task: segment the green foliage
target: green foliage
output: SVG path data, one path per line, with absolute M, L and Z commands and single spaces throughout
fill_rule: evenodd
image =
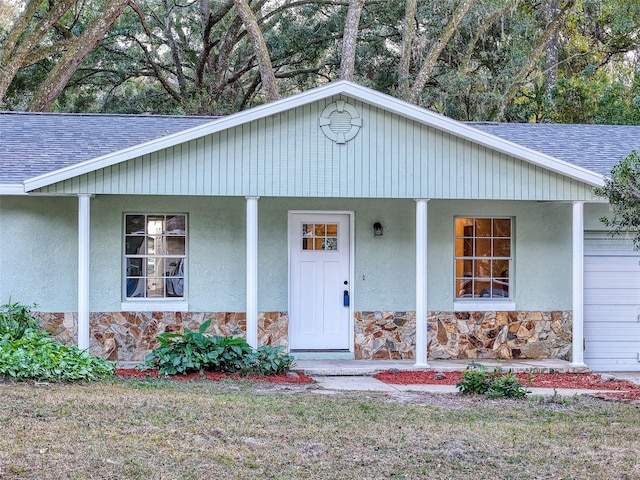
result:
M 462 394 L 481 394 L 493 399 L 505 397 L 518 398 L 524 398 L 529 392 L 518 380 L 516 376 L 510 372 L 506 373 L 499 369 L 489 372 L 484 365 L 472 362 L 462 374 L 462 380 L 455 386 Z
M 22 333 L 21 338 L 13 338 L 7 333 L 0 337 L 0 376 L 9 379 L 21 380 L 28 379 L 35 379 L 45 381 L 64 381 L 97 380 L 111 376 L 114 372 L 113 364 L 99 357 L 93 357 L 85 351 L 81 351 L 75 346 L 68 347 L 56 342 L 45 330 L 28 328 Z
M 265 345 L 254 351 L 250 345 L 242 338 L 229 336 L 209 336 L 204 333 L 209 327 L 212 320 L 208 320 L 201 325 L 198 333 L 185 328 L 184 334 L 167 332 L 156 337 L 161 344 L 147 356 L 144 368 L 157 368 L 161 374 L 172 375 L 197 371 L 201 372 L 207 371 L 244 374 L 271 375 L 288 371 L 293 361 L 293 357 L 281 353 L 282 348 Z
M 96 380 L 114 375 L 115 367 L 112 363 L 98 357 L 93 357 L 85 351 L 80 350 L 75 346 L 68 347 L 59 343 L 45 330 L 41 327 L 36 319 L 31 315 L 29 307 L 17 303 L 0 305 L 0 377 L 17 380 L 32 379 L 47 381 L 65 381 Z
M 614 167 L 611 172 L 610 178 L 605 179 L 605 186 L 594 189 L 595 194 L 609 199 L 612 216 L 601 218 L 601 222 L 612 229 L 612 234 L 617 235 L 627 231 L 633 235 L 635 249 L 640 250 L 640 154 L 635 150 Z
M 0 306 L 0 336 L 8 335 L 13 339 L 18 339 L 22 337 L 27 329 L 32 329 L 36 330 L 41 328 L 39 322 L 30 314 L 30 307 L 16 303 L 9 303 Z

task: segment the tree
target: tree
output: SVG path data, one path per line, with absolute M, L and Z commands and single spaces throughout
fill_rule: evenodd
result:
M 600 220 L 608 227 L 612 228 L 612 234 L 617 235 L 626 232 L 633 234 L 634 250 L 640 250 L 640 154 L 634 150 L 631 154 L 618 163 L 612 170 L 609 178 L 605 179 L 605 186 L 595 189 L 596 194 L 609 199 L 611 211 L 611 217 L 604 217 Z
M 341 65 L 340 66 L 340 79 L 353 81 L 355 69 L 356 47 L 358 32 L 360 18 L 364 4 L 364 0 L 350 0 L 346 18 L 343 36 Z

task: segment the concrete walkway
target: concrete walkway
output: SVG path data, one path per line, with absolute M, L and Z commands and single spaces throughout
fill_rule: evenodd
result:
M 371 391 L 395 393 L 402 392 L 451 393 L 459 391 L 452 385 L 397 385 L 387 384 L 376 379 L 372 375 L 377 372 L 395 369 L 402 371 L 421 370 L 430 370 L 444 372 L 462 371 L 470 364 L 470 360 L 444 360 L 430 361 L 428 368 L 415 366 L 412 361 L 340 360 L 296 360 L 294 370 L 302 371 L 307 375 L 313 378 L 322 389 L 330 391 Z M 500 368 L 505 371 L 540 373 L 589 373 L 589 368 L 573 366 L 569 361 L 554 360 L 531 360 L 513 361 L 481 360 L 477 361 L 489 369 Z M 545 388 L 528 388 L 532 395 L 552 395 L 569 396 L 607 392 L 606 383 L 602 383 L 604 388 L 596 390 L 587 389 Z M 612 372 L 608 373 L 598 372 L 616 379 L 626 380 L 640 385 L 640 372 Z
M 310 376 L 351 376 L 372 375 L 378 372 L 394 369 L 403 371 L 420 370 L 431 370 L 441 372 L 462 371 L 470 365 L 471 360 L 435 360 L 429 361 L 429 367 L 416 367 L 414 361 L 410 360 L 299 360 L 295 359 L 293 369 L 301 371 Z M 567 361 L 554 359 L 532 360 L 484 360 L 475 360 L 490 370 L 500 368 L 505 371 L 540 373 L 586 373 L 590 370 L 583 366 L 575 366 Z

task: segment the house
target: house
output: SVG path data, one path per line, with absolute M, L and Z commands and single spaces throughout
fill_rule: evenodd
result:
M 0 113 L 0 300 L 36 304 L 39 320 L 60 339 L 115 361 L 141 360 L 154 345 L 156 334 L 198 326 L 212 318 L 210 333 L 246 336 L 248 343 L 282 345 L 299 358 L 410 359 L 425 367 L 431 359 L 560 358 L 597 370 L 640 370 L 640 265 L 629 239 L 608 236 L 599 218 L 608 213 L 607 201 L 592 193 L 615 163 L 640 145 L 640 127 L 578 125 L 461 123 L 353 83 L 340 81 L 222 118 L 64 114 Z

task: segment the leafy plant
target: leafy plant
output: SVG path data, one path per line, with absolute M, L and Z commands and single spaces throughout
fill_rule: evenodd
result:
M 42 329 L 37 319 L 32 316 L 30 312 L 30 307 L 17 303 L 8 303 L 0 306 L 0 336 L 9 335 L 11 338 L 18 339 L 22 337 L 27 329 L 32 329 L 37 330 Z
M 48 381 L 64 381 L 97 380 L 111 376 L 114 372 L 115 368 L 113 364 L 101 358 L 92 356 L 86 351 L 79 350 L 76 346 L 68 347 L 59 343 L 52 338 L 49 333 L 42 329 L 26 328 L 19 338 L 14 338 L 10 333 L 6 333 L 0 337 L 0 377 L 17 380 L 32 379 Z
M 98 357 L 91 356 L 88 352 L 80 350 L 75 346 L 68 347 L 59 343 L 47 332 L 31 314 L 30 307 L 17 303 L 13 303 L 0 306 L 0 377 L 17 380 L 30 379 L 49 381 L 64 381 L 95 380 L 111 376 L 115 370 L 115 366 L 110 362 Z
M 196 371 L 209 371 L 230 373 L 267 375 L 271 375 L 287 371 L 293 363 L 293 357 L 281 353 L 282 348 L 265 345 L 254 351 L 250 345 L 242 338 L 230 336 L 209 336 L 204 333 L 209 327 L 212 320 L 208 320 L 201 325 L 198 332 L 185 328 L 183 333 L 166 332 L 156 337 L 161 345 L 148 354 L 143 368 L 157 368 L 161 374 L 172 375 Z
M 462 374 L 462 380 L 455 386 L 462 394 L 481 394 L 491 398 L 500 398 L 504 397 L 523 398 L 530 392 L 519 382 L 517 377 L 511 372 L 505 373 L 500 369 L 496 369 L 490 373 L 485 366 L 472 361 Z

